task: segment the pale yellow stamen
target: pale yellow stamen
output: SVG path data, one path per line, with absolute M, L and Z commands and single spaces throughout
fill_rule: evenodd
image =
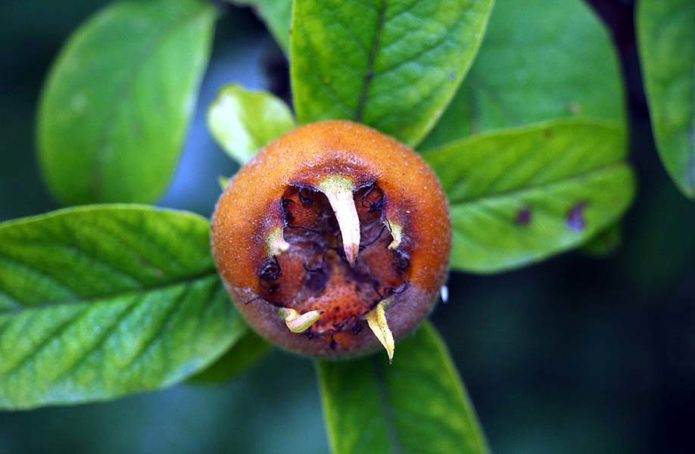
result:
M 302 333 L 311 327 L 319 319 L 321 314 L 320 311 L 315 310 L 300 314 L 295 310 L 290 308 L 282 308 L 277 312 L 283 320 L 290 331 L 297 334 Z
M 268 236 L 266 243 L 266 251 L 268 255 L 272 257 L 280 254 L 289 250 L 290 244 L 285 240 L 283 236 L 283 232 L 282 228 L 278 227 L 272 230 Z
M 403 236 L 403 227 L 399 224 L 387 220 L 386 223 L 389 229 L 393 239 L 391 243 L 388 245 L 388 249 L 393 250 L 397 248 L 401 244 Z
M 327 178 L 318 187 L 321 192 L 325 194 L 335 214 L 340 230 L 343 242 L 343 248 L 348 262 L 353 266 L 359 253 L 360 237 L 360 226 L 359 219 L 353 196 L 354 185 L 348 178 L 337 176 Z

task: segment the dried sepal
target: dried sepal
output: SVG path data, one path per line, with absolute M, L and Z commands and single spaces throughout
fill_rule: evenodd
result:
M 310 328 L 313 324 L 317 322 L 321 315 L 320 311 L 313 310 L 300 315 L 296 310 L 289 308 L 280 308 L 278 311 L 279 316 L 283 319 L 287 327 L 292 333 L 299 334 L 304 332 Z
M 389 299 L 378 303 L 376 307 L 365 316 L 369 327 L 386 351 L 390 362 L 392 362 L 395 351 L 395 341 L 391 330 L 388 325 L 385 309 L 389 302 Z
M 387 225 L 389 228 L 393 239 L 389 245 L 388 244 L 388 249 L 397 249 L 400 245 L 402 241 L 403 237 L 403 229 L 402 225 L 396 223 L 391 221 L 387 220 Z

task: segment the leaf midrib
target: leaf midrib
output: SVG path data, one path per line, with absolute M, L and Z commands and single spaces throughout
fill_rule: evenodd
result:
M 378 395 L 382 410 L 387 438 L 391 446 L 391 452 L 395 454 L 400 454 L 404 452 L 403 446 L 400 439 L 396 422 L 392 407 L 391 401 L 388 396 L 386 380 L 384 375 L 386 372 L 381 365 L 377 356 L 372 356 L 372 368 L 376 382 Z
M 367 101 L 372 82 L 375 75 L 374 72 L 377 55 L 381 47 L 381 38 L 385 24 L 386 12 L 388 5 L 388 0 L 383 0 L 379 8 L 377 21 L 375 35 L 371 51 L 368 57 L 366 72 L 362 78 L 361 85 L 360 95 L 358 99 L 358 104 L 354 116 L 354 120 L 358 122 L 362 122 Z
M 101 301 L 105 302 L 131 296 L 136 296 L 148 293 L 155 292 L 178 286 L 188 286 L 217 275 L 216 269 L 214 267 L 183 278 L 178 278 L 150 286 L 141 288 L 123 290 L 82 298 L 62 300 L 36 304 L 28 304 L 20 302 L 20 306 L 4 311 L 0 309 L 0 317 L 7 315 L 16 316 L 26 311 L 39 310 L 64 306 L 83 306 L 97 303 Z

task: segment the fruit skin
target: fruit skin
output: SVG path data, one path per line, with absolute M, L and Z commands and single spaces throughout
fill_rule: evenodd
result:
M 237 308 L 251 327 L 271 342 L 285 349 L 310 356 L 332 359 L 357 356 L 378 349 L 380 344 L 368 328 L 356 332 L 340 332 L 333 335 L 334 341 L 329 343 L 319 335 L 292 334 L 278 315 L 278 308 L 258 297 L 258 270 L 268 258 L 267 239 L 272 231 L 285 225 L 280 201 L 289 186 L 316 187 L 327 178 L 336 175 L 349 177 L 358 188 L 376 180 L 387 198 L 383 214 L 391 222 L 402 226 L 405 240 L 411 249 L 408 285 L 402 293 L 394 294 L 385 314 L 396 340 L 411 332 L 430 311 L 446 278 L 451 242 L 451 227 L 446 198 L 436 175 L 414 151 L 373 129 L 347 121 L 323 121 L 298 128 L 268 145 L 232 179 L 218 202 L 212 221 L 212 248 L 218 270 Z

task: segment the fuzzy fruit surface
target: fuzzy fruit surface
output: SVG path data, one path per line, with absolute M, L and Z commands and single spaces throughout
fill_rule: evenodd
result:
M 340 358 L 357 356 L 379 348 L 379 341 L 369 327 L 365 317 L 380 304 L 384 306 L 386 320 L 396 340 L 412 331 L 429 313 L 446 278 L 451 242 L 451 228 L 446 198 L 435 174 L 415 152 L 391 138 L 365 126 L 345 121 L 326 121 L 300 127 L 268 145 L 232 179 L 218 202 L 212 221 L 212 246 L 217 268 L 237 308 L 252 328 L 275 345 L 290 351 L 321 358 Z M 295 331 L 288 329 L 287 312 L 310 320 Z

